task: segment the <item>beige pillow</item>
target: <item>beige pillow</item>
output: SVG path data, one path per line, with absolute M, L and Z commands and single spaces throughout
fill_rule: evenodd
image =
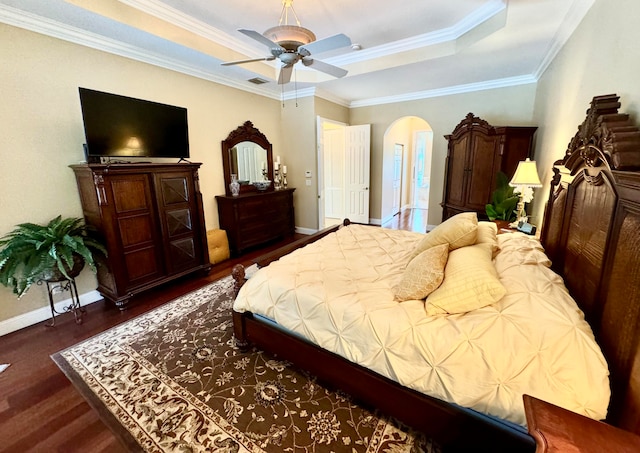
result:
M 490 244 L 477 244 L 452 251 L 449 255 L 445 271 L 444 279 L 440 287 L 431 293 L 426 300 L 427 315 L 465 313 L 495 303 L 506 294 L 506 290 L 499 280 L 491 257 L 492 249 Z
M 416 299 L 424 299 L 442 283 L 444 276 L 444 271 L 449 253 L 448 244 L 442 244 L 424 251 L 410 261 L 404 273 L 400 282 L 394 289 L 395 299 L 401 301 Z
M 491 245 L 492 249 L 492 258 L 496 258 L 495 257 L 500 249 L 498 244 L 497 237 L 497 227 L 496 223 L 488 221 L 479 221 L 478 223 L 477 238 L 476 243 L 486 243 Z
M 416 246 L 411 256 L 412 259 L 422 252 L 437 245 L 448 244 L 450 251 L 466 246 L 475 244 L 477 237 L 477 230 L 478 222 L 476 212 L 464 212 L 456 215 L 448 219 L 436 227 L 423 238 Z

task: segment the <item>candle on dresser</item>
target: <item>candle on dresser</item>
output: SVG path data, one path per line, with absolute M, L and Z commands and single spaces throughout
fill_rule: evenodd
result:
M 282 169 L 283 173 L 287 174 L 285 173 L 287 173 L 287 166 L 285 165 L 283 165 Z
M 278 155 L 276 159 L 276 162 L 279 166 L 280 162 L 280 156 Z

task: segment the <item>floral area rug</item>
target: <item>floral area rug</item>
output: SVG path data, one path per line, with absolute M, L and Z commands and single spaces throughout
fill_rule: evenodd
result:
M 227 277 L 56 354 L 51 357 L 130 450 L 154 452 L 333 452 L 399 453 L 439 452 L 431 440 L 400 426 L 397 422 L 368 411 L 354 403 L 347 395 L 324 388 L 311 376 L 259 350 L 241 352 L 235 345 L 232 329 L 231 309 L 233 294 L 233 280 Z

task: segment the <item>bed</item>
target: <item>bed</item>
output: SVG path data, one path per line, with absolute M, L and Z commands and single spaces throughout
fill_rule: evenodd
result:
M 521 234 L 498 235 L 482 245 L 476 237 L 457 247 L 447 241 L 448 259 L 442 273 L 442 283 L 425 299 L 397 300 L 406 272 L 419 254 L 415 249 L 436 231 L 424 235 L 359 225 L 328 229 L 259 260 L 260 269 L 244 286 L 244 269 L 233 269 L 239 290 L 234 309 L 234 330 L 239 346 L 255 345 L 279 355 L 366 403 L 426 433 L 451 450 L 534 451 L 534 442 L 523 426 L 522 394 L 526 393 L 635 432 L 640 430 L 638 339 L 640 266 L 636 257 L 639 248 L 640 194 L 640 133 L 625 114 L 620 114 L 617 95 L 595 97 L 564 158 L 556 163 L 540 241 Z M 471 250 L 485 258 L 487 251 L 499 285 L 491 285 L 476 296 L 483 304 L 475 308 L 473 297 L 459 298 L 472 304 L 470 309 L 453 297 L 453 314 L 447 313 L 447 290 L 451 296 L 454 268 L 461 273 L 477 275 L 465 268 Z

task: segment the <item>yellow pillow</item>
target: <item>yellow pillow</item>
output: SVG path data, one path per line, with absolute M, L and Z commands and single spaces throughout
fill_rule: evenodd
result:
M 440 287 L 431 293 L 426 300 L 427 315 L 465 313 L 492 304 L 498 301 L 506 294 L 506 290 L 499 280 L 497 273 L 491 258 L 492 249 L 490 244 L 478 244 L 461 248 L 450 252 L 444 275 L 444 279 Z
M 486 243 L 491 245 L 492 249 L 492 258 L 496 258 L 495 257 L 500 249 L 498 244 L 497 237 L 497 227 L 496 223 L 488 221 L 479 221 L 478 223 L 477 238 L 476 243 Z
M 422 252 L 437 245 L 448 244 L 451 251 L 464 246 L 472 245 L 476 243 L 478 222 L 476 212 L 464 212 L 456 215 L 448 219 L 436 227 L 423 238 L 416 246 L 411 256 L 412 259 Z
M 395 299 L 401 302 L 407 300 L 420 299 L 424 299 L 442 283 L 444 276 L 444 271 L 449 253 L 448 248 L 448 244 L 442 244 L 424 251 L 410 261 L 404 273 L 400 282 L 394 289 Z

